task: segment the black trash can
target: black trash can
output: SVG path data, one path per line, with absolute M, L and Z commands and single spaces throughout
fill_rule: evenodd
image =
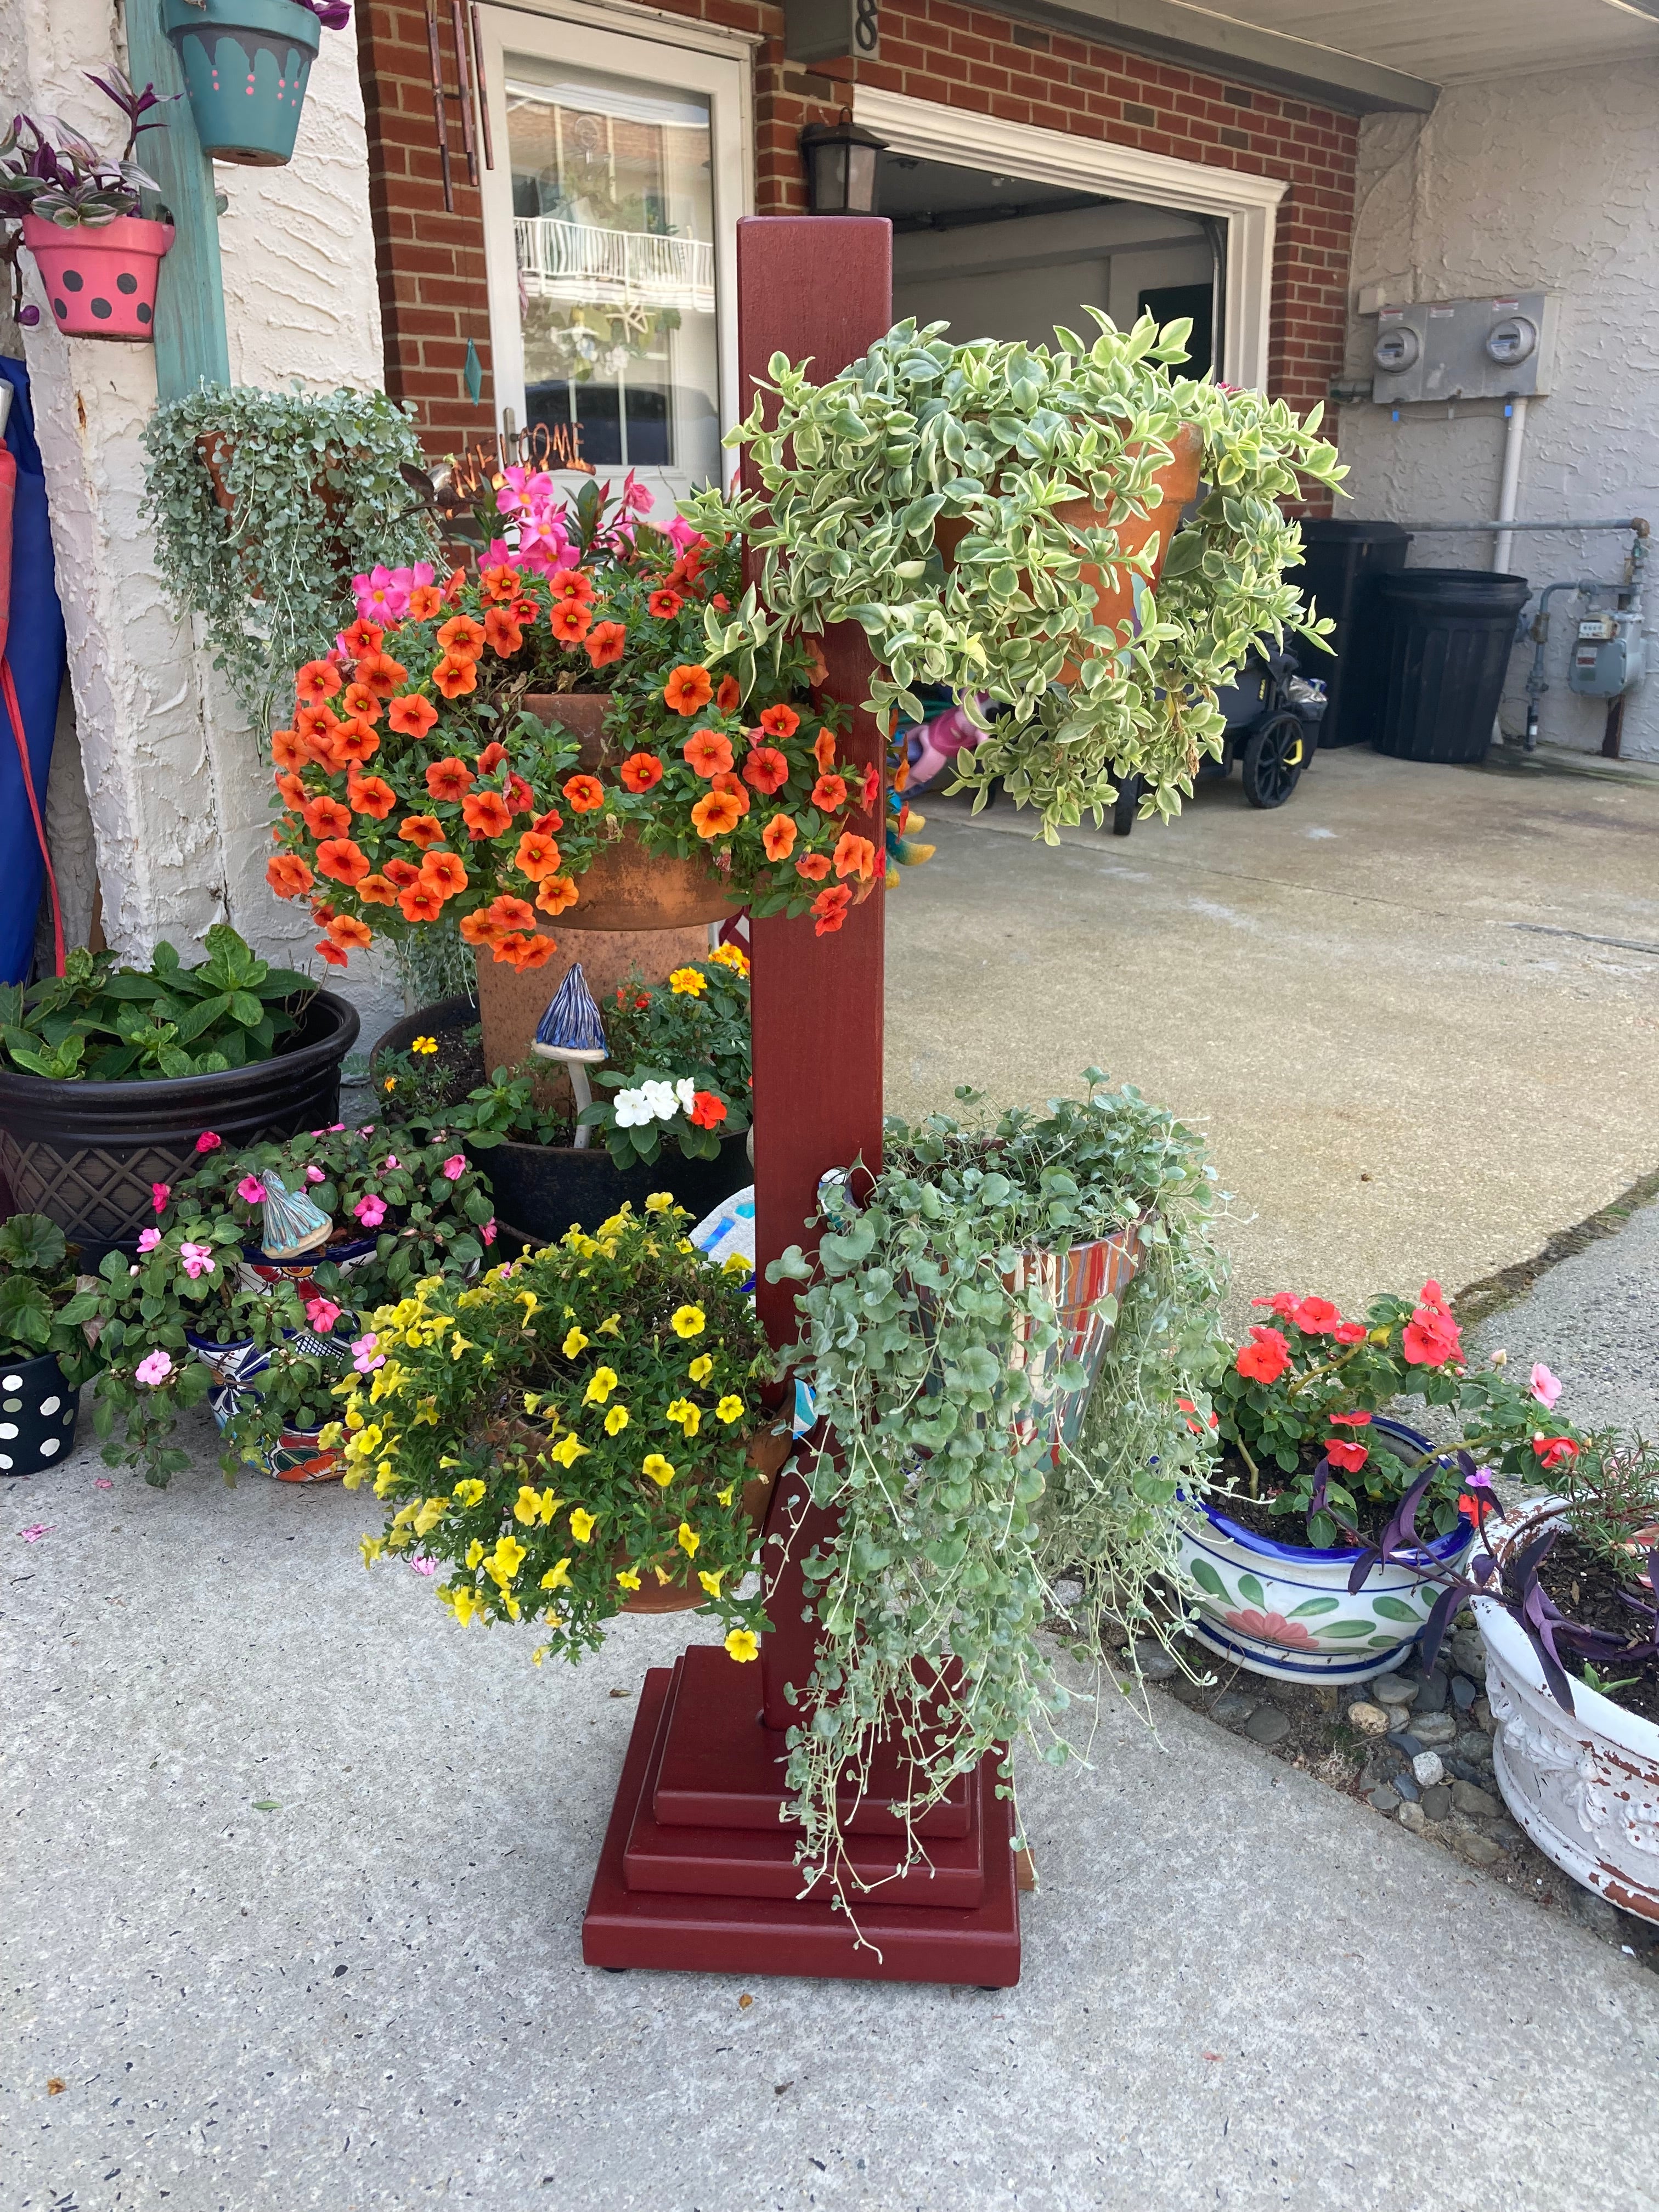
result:
M 1531 591 L 1524 577 L 1486 571 L 1424 568 L 1380 577 L 1376 586 L 1383 618 L 1382 720 L 1373 740 L 1376 750 L 1396 757 L 1445 763 L 1478 763 L 1487 750 L 1506 675 L 1518 615 Z
M 1334 619 L 1333 658 L 1298 641 L 1297 648 L 1304 676 L 1324 680 L 1328 704 L 1317 734 L 1320 750 L 1370 742 L 1380 720 L 1381 619 L 1376 592 L 1381 576 L 1403 569 L 1412 534 L 1393 521 L 1307 518 L 1300 525 L 1305 556 L 1300 567 L 1286 572 L 1286 580 L 1298 588 L 1321 617 Z

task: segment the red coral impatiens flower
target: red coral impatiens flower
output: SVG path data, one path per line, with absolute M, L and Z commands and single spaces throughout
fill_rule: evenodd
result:
M 596 778 L 586 775 L 577 775 L 564 784 L 562 793 L 574 812 L 580 814 L 596 811 L 603 805 L 605 799 L 604 787 Z
M 734 794 L 726 791 L 711 791 L 691 808 L 691 821 L 701 838 L 709 840 L 734 830 L 742 817 L 744 809 Z
M 453 804 L 460 801 L 473 787 L 475 778 L 461 759 L 452 755 L 428 764 L 424 772 L 424 781 L 429 795 L 435 802 Z
M 1339 1309 L 1332 1301 L 1318 1297 L 1309 1297 L 1297 1302 L 1290 1316 L 1296 1327 L 1306 1334 L 1330 1334 L 1337 1328 L 1342 1318 Z
M 371 864 L 355 841 L 348 837 L 325 839 L 317 848 L 317 864 L 319 872 L 325 876 L 349 885 L 356 884 L 371 871 Z
M 615 621 L 605 621 L 597 624 L 584 642 L 592 665 L 596 668 L 612 664 L 622 658 L 624 650 L 626 634 L 624 624 Z
M 663 761 L 656 754 L 637 750 L 623 762 L 619 773 L 623 787 L 632 793 L 642 793 L 650 790 L 661 781 L 665 772 Z
M 397 794 L 390 784 L 379 776 L 360 777 L 353 774 L 348 778 L 348 797 L 353 811 L 377 820 L 385 820 L 398 802 Z
M 456 615 L 445 623 L 437 632 L 437 644 L 445 655 L 455 658 L 477 659 L 482 652 L 486 636 L 485 628 L 470 616 Z
M 1419 1303 L 1402 1332 L 1402 1352 L 1407 1363 L 1437 1368 L 1462 1358 L 1461 1331 L 1449 1313 L 1442 1307 Z
M 826 772 L 819 776 L 811 795 L 811 803 L 823 812 L 836 812 L 845 804 L 848 795 L 846 781 L 838 775 Z
M 387 715 L 388 725 L 394 732 L 417 739 L 422 739 L 439 720 L 438 711 L 427 698 L 417 694 L 397 696 L 391 701 Z
M 741 702 L 742 692 L 738 679 L 728 672 L 722 677 L 715 692 L 714 702 L 718 712 L 723 714 L 733 713 Z
M 751 748 L 745 757 L 741 772 L 744 781 L 759 793 L 769 796 L 781 789 L 789 778 L 788 761 L 781 751 L 772 746 L 757 746 Z
M 733 754 L 730 742 L 721 732 L 703 727 L 694 732 L 682 747 L 683 757 L 696 774 L 708 780 L 731 772 L 733 767 Z
M 407 681 L 408 671 L 383 651 L 375 651 L 359 659 L 356 668 L 356 678 L 379 698 L 388 699 Z
M 798 836 L 798 828 L 792 817 L 786 813 L 778 813 L 770 817 L 763 831 L 763 844 L 769 861 L 780 863 L 790 858 Z
M 443 842 L 447 832 L 437 817 L 429 814 L 407 816 L 400 824 L 398 834 L 401 839 L 423 849 Z
M 307 864 L 296 854 L 283 853 L 273 856 L 266 864 L 266 881 L 278 897 L 289 899 L 301 896 L 311 889 L 314 881 L 313 872 Z
M 351 809 L 330 795 L 323 794 L 309 801 L 301 811 L 307 830 L 319 839 L 343 836 L 349 833 L 351 826 Z
M 424 857 L 419 872 L 419 881 L 423 887 L 432 891 L 442 901 L 457 895 L 467 889 L 469 879 L 465 866 L 458 855 L 448 853 L 428 852 Z
M 699 665 L 682 664 L 672 672 L 664 687 L 664 699 L 672 710 L 688 717 L 699 712 L 714 695 L 714 683 L 708 669 Z
M 492 608 L 485 617 L 484 629 L 489 645 L 493 652 L 503 658 L 517 653 L 523 647 L 523 632 L 510 610 Z
M 800 726 L 799 714 L 789 706 L 780 703 L 769 707 L 762 712 L 759 719 L 761 729 L 769 736 L 776 738 L 787 738 L 795 734 Z
M 1547 1437 L 1540 1431 L 1532 1439 L 1532 1447 L 1544 1470 L 1552 1472 L 1562 1466 L 1569 1463 L 1578 1455 L 1578 1446 L 1575 1441 L 1565 1436 Z
M 340 669 L 331 660 L 317 659 L 307 662 L 298 670 L 295 681 L 296 697 L 301 705 L 318 705 L 339 693 L 343 681 Z
M 714 1094 L 706 1091 L 695 1091 L 692 1108 L 687 1118 L 697 1127 L 713 1128 L 727 1117 L 727 1109 L 725 1103 Z
M 647 607 L 653 616 L 664 619 L 671 619 L 678 614 L 684 603 L 679 593 L 665 587 L 652 592 L 647 599 Z
M 539 910 L 556 916 L 576 903 L 579 895 L 576 884 L 568 876 L 556 873 L 542 880 L 535 903 Z
M 829 856 L 819 853 L 809 853 L 794 861 L 797 875 L 809 881 L 822 881 L 829 876 L 831 871 L 831 864 Z
M 1363 1468 L 1369 1455 L 1368 1446 L 1357 1441 L 1328 1437 L 1324 1441 L 1324 1455 L 1333 1465 L 1349 1473 L 1357 1473 Z
M 431 673 L 431 681 L 446 700 L 452 701 L 476 690 L 477 680 L 476 662 L 471 657 L 446 653 L 434 665 Z
M 814 900 L 810 910 L 815 921 L 815 935 L 819 936 L 840 931 L 852 900 L 852 893 L 844 884 L 825 888 Z
M 836 875 L 842 878 L 855 874 L 862 880 L 869 880 L 872 875 L 874 865 L 874 848 L 871 840 L 847 832 L 842 836 L 834 855 L 834 866 Z
M 1287 1340 L 1279 1330 L 1254 1325 L 1249 1331 L 1251 1341 L 1239 1350 L 1235 1363 L 1237 1372 L 1249 1379 L 1271 1386 L 1291 1364 Z
M 550 615 L 550 626 L 555 637 L 564 644 L 574 644 L 585 639 L 592 625 L 592 615 L 590 606 L 583 601 L 571 599 L 555 602 Z
M 487 790 L 468 795 L 462 803 L 462 814 L 470 836 L 473 840 L 490 839 L 504 835 L 510 827 L 513 817 L 512 811 L 502 796 L 495 792 Z
M 532 830 L 521 834 L 514 858 L 514 866 L 532 881 L 539 883 L 548 876 L 557 872 L 561 864 L 560 848 L 552 838 Z

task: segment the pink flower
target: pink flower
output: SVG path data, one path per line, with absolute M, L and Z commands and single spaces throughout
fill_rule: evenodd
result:
M 634 471 L 630 469 L 619 499 L 620 510 L 624 515 L 632 514 L 647 514 L 653 509 L 654 495 L 639 482 Z
M 195 1149 L 198 1154 L 210 1152 L 220 1147 L 222 1142 L 222 1138 L 215 1133 L 209 1131 L 200 1134 L 196 1142 Z
M 1319 1297 L 1309 1297 L 1298 1302 L 1291 1317 L 1296 1326 L 1305 1334 L 1328 1334 L 1334 1330 L 1342 1319 L 1339 1308 L 1333 1302 Z
M 136 1380 L 149 1388 L 154 1388 L 165 1382 L 173 1370 L 172 1357 L 165 1349 L 156 1348 L 136 1369 Z
M 155 1249 L 161 1241 L 161 1233 L 158 1228 L 149 1227 L 141 1231 L 137 1240 L 137 1251 L 143 1256 Z
M 186 1241 L 180 1245 L 180 1259 L 187 1275 L 193 1280 L 203 1275 L 215 1272 L 216 1261 L 210 1247 Z
M 467 1162 L 464 1154 L 457 1153 L 451 1156 L 442 1164 L 441 1174 L 451 1182 L 456 1182 L 466 1170 Z
M 157 1182 L 152 1184 L 152 1198 L 154 1209 L 158 1217 L 164 1210 L 171 1195 L 171 1187 L 168 1183 Z
M 1532 1395 L 1547 1411 L 1553 1408 L 1562 1393 L 1563 1383 L 1545 1364 L 1538 1363 L 1532 1367 L 1529 1378 L 1529 1388 Z
M 1315 1639 L 1303 1623 L 1291 1621 L 1277 1613 L 1245 1609 L 1224 1614 L 1225 1624 L 1241 1634 L 1291 1649 L 1308 1650 L 1316 1648 Z
M 237 1194 L 249 1205 L 261 1204 L 265 1200 L 266 1193 L 264 1185 L 254 1175 L 244 1176 L 237 1186 Z
M 352 1342 L 351 1348 L 354 1357 L 354 1367 L 359 1373 L 368 1373 L 385 1364 L 385 1356 L 375 1352 L 379 1338 L 371 1331 Z
M 410 1558 L 408 1563 L 411 1570 L 422 1576 L 430 1577 L 438 1571 L 438 1561 L 424 1555 L 415 1555 Z
M 102 1491 L 107 1491 L 113 1487 L 112 1479 L 107 1478 L 97 1478 L 94 1481 L 94 1488 Z
M 313 1328 L 325 1334 L 331 1331 L 343 1310 L 336 1304 L 319 1294 L 306 1301 L 305 1311 Z
M 487 1249 L 495 1241 L 496 1232 L 496 1223 L 493 1215 L 483 1226 L 481 1232 L 482 1240 Z
M 32 1544 L 39 1541 L 47 1534 L 53 1533 L 56 1524 L 33 1524 L 20 1531 L 22 1540 Z
M 400 1163 L 395 1155 L 389 1154 L 383 1164 L 383 1171 L 392 1171 L 398 1169 Z
M 309 1183 L 319 1183 L 326 1180 L 324 1170 L 312 1164 L 307 1167 L 305 1172 L 305 1179 Z
M 353 1210 L 356 1217 L 365 1227 L 377 1228 L 385 1218 L 386 1209 L 384 1200 L 376 1194 L 366 1194 L 356 1203 Z

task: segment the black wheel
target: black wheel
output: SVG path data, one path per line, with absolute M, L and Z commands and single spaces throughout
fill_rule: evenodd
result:
M 1242 756 L 1242 778 L 1244 794 L 1249 805 L 1261 810 L 1281 806 L 1291 797 L 1300 778 L 1305 758 L 1305 738 L 1300 718 L 1290 711 L 1273 715 L 1246 739 Z
M 1121 780 L 1112 816 L 1112 828 L 1114 836 L 1127 837 L 1132 833 L 1136 818 L 1143 781 L 1137 775 L 1128 775 Z

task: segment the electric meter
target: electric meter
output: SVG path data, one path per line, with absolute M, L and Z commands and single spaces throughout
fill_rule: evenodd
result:
M 1395 324 L 1382 329 L 1374 347 L 1373 358 L 1376 366 L 1385 374 L 1399 374 L 1415 366 L 1420 356 L 1421 343 L 1418 332 L 1407 325 Z
M 1502 367 L 1515 367 L 1529 359 L 1537 347 L 1539 333 L 1536 324 L 1527 315 L 1513 314 L 1494 324 L 1486 335 L 1484 349 L 1492 361 Z

